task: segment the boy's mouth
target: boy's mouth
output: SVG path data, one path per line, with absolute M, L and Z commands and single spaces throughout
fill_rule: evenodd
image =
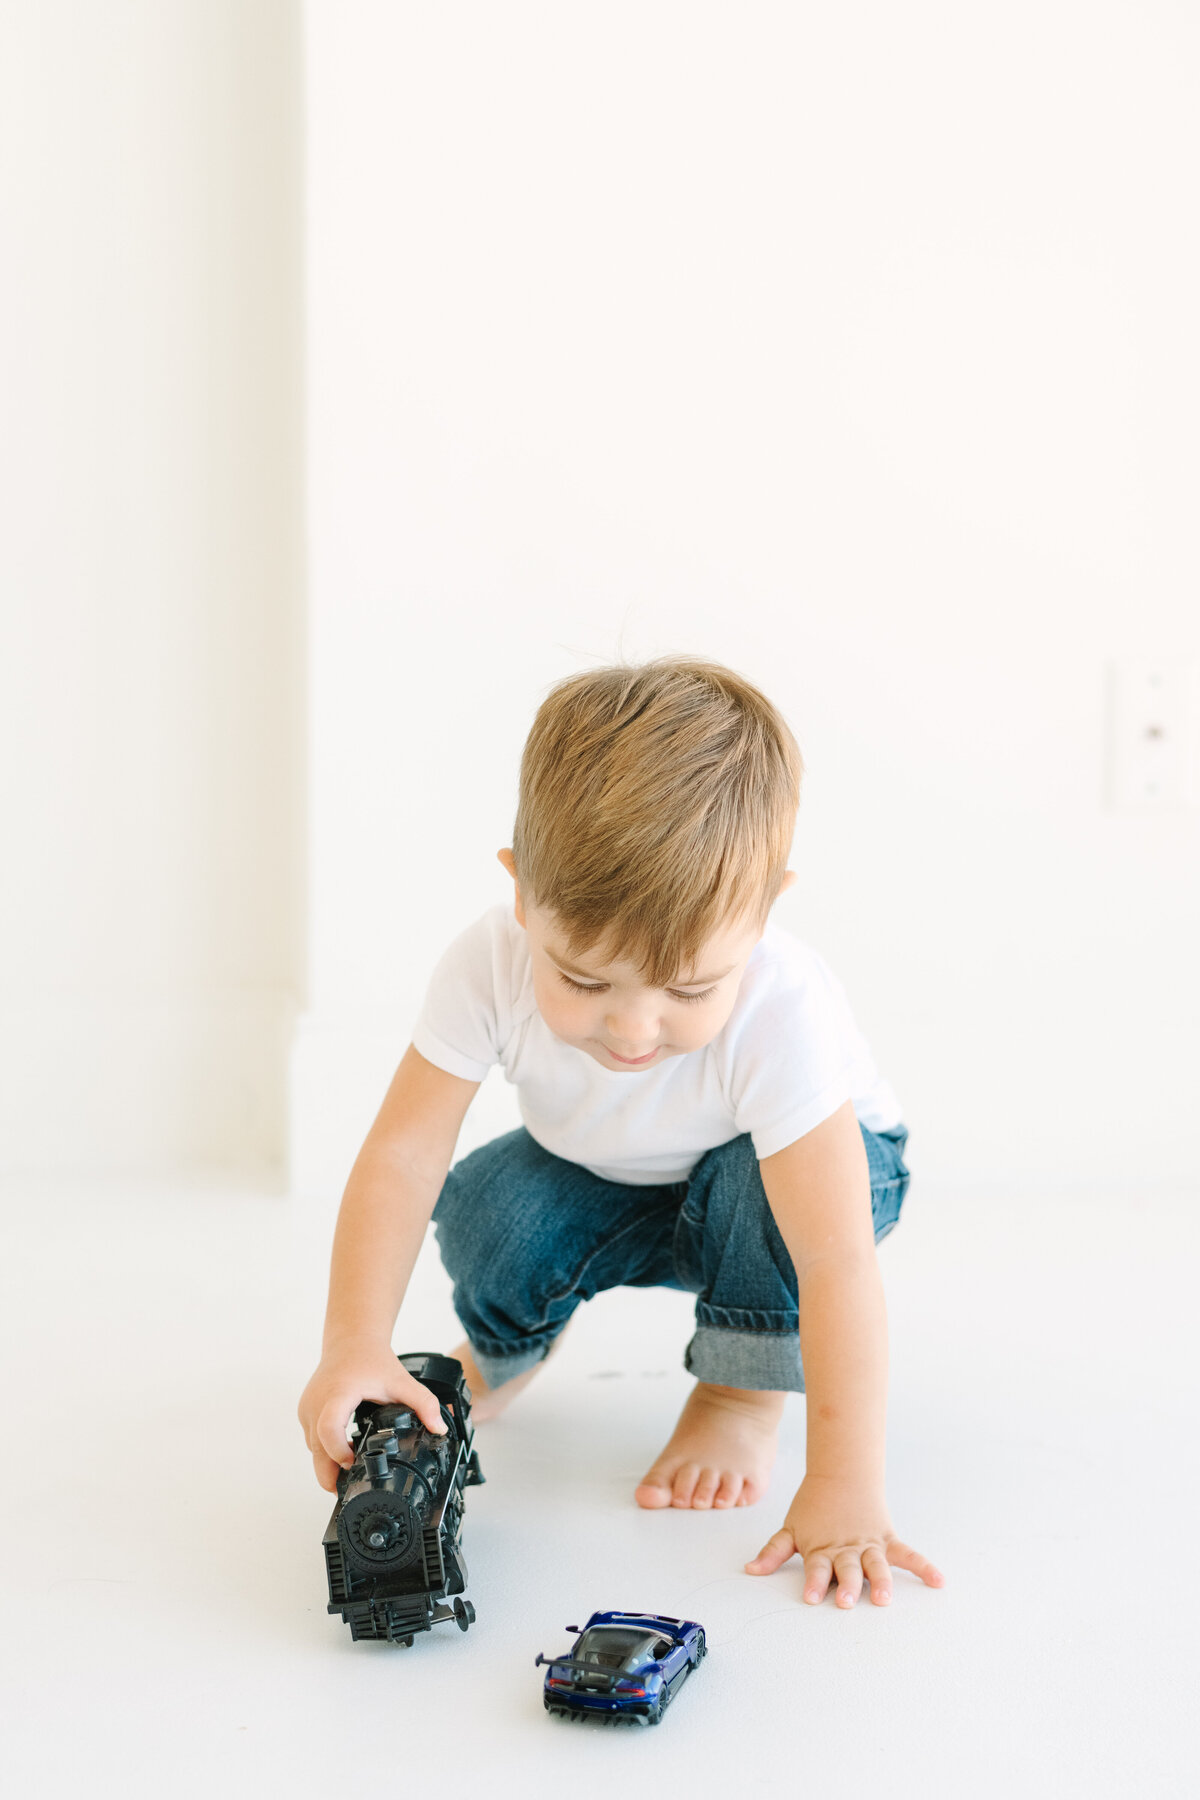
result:
M 640 1066 L 652 1060 L 657 1053 L 657 1047 L 644 1056 L 636 1058 L 625 1057 L 605 1046 L 611 1056 L 616 1060 L 628 1066 Z

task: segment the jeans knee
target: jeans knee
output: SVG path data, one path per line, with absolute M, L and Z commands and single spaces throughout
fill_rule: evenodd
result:
M 908 1136 L 907 1129 L 902 1126 L 893 1131 L 877 1134 L 859 1122 L 868 1162 L 875 1244 L 880 1242 L 896 1227 L 910 1182 L 909 1172 L 903 1160 L 903 1152 Z
M 692 1172 L 681 1211 L 683 1217 L 691 1224 L 701 1225 L 710 1218 L 715 1224 L 719 1218 L 730 1217 L 745 1206 L 748 1201 L 765 1203 L 758 1161 L 750 1134 L 743 1134 L 705 1153 Z
M 909 1183 L 907 1174 L 872 1188 L 871 1197 L 875 1244 L 880 1243 L 895 1227 L 898 1222 Z
M 472 1285 L 489 1276 L 511 1280 L 510 1264 L 519 1243 L 541 1236 L 527 1218 L 530 1207 L 536 1205 L 539 1186 L 529 1162 L 527 1133 L 518 1130 L 482 1146 L 454 1166 L 448 1173 L 432 1216 L 442 1263 L 455 1283 Z M 514 1201 L 519 1198 L 526 1224 L 514 1216 Z
M 601 1251 L 620 1242 L 631 1221 L 614 1218 L 593 1176 L 550 1155 L 522 1129 L 482 1147 L 451 1170 L 433 1215 L 443 1265 L 455 1284 L 456 1304 L 496 1312 L 527 1327 L 590 1295 L 587 1276 Z
M 675 1265 L 682 1286 L 717 1304 L 773 1310 L 794 1305 L 795 1274 L 763 1185 L 758 1159 L 750 1135 L 744 1134 L 705 1154 L 693 1174 L 678 1220 L 674 1243 Z

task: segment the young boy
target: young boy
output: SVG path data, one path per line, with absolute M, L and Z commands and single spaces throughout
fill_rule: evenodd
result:
M 672 1437 L 635 1492 L 642 1507 L 722 1508 L 754 1504 L 765 1490 L 787 1391 L 807 1391 L 807 1471 L 783 1524 L 746 1569 L 767 1575 L 797 1552 L 804 1560 L 806 1601 L 819 1602 L 836 1579 L 838 1604 L 852 1607 L 866 1582 L 876 1605 L 891 1600 L 890 1563 L 940 1587 L 940 1571 L 894 1535 L 885 1498 L 886 1312 L 874 1245 L 895 1226 L 908 1183 L 900 1108 L 857 1031 L 840 985 L 816 953 L 767 921 L 771 904 L 796 878 L 786 868 L 798 806 L 802 761 L 788 726 L 758 690 L 726 668 L 689 658 L 586 671 L 557 685 L 539 710 L 524 751 L 513 846 L 498 853 L 515 882 L 515 907 L 495 906 L 452 944 L 437 967 L 409 1047 L 349 1178 L 336 1230 L 322 1359 L 298 1407 L 319 1483 L 330 1491 L 351 1456 L 345 1427 L 360 1399 L 402 1401 L 439 1432 L 438 1402 L 400 1367 L 390 1347 L 394 1322 L 431 1215 L 467 1341 L 458 1347 L 479 1421 L 495 1414 L 532 1377 L 580 1301 L 615 1285 L 678 1287 L 697 1294 L 696 1329 L 684 1359 L 697 1380 Z M 497 1061 L 517 1088 L 524 1125 L 449 1167 L 459 1129 L 478 1084 Z

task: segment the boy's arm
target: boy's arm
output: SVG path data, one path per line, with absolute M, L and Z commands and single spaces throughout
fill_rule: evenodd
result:
M 860 1129 L 850 1101 L 812 1131 L 759 1165 L 768 1201 L 795 1268 L 798 1282 L 800 1340 L 807 1401 L 807 1472 L 835 1477 L 856 1477 L 883 1487 L 888 1363 L 886 1307 L 874 1244 L 869 1173 Z
M 797 1273 L 801 1351 L 807 1399 L 807 1474 L 782 1527 L 747 1567 L 752 1573 L 770 1573 L 796 1552 L 804 1558 L 806 1601 L 821 1601 L 836 1574 L 839 1605 L 853 1605 L 866 1579 L 876 1604 L 891 1600 L 890 1564 L 907 1568 L 933 1587 L 945 1580 L 932 1563 L 895 1537 L 888 1514 L 884 1486 L 888 1360 L 886 1307 L 874 1244 L 868 1168 L 860 1128 L 849 1100 L 829 1120 L 759 1165 L 768 1201 Z
M 403 1058 L 348 1179 L 335 1232 L 321 1362 L 300 1399 L 298 1413 L 321 1486 L 333 1491 L 338 1467 L 351 1459 L 345 1425 L 362 1399 L 407 1401 L 431 1430 L 443 1430 L 437 1400 L 402 1368 L 390 1347 L 394 1323 L 452 1157 L 462 1120 L 479 1084 L 452 1075 L 431 1064 L 411 1045 Z

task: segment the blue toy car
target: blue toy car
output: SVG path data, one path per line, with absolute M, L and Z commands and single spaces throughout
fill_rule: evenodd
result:
M 557 1657 L 537 1656 L 535 1666 L 546 1665 L 544 1705 L 549 1714 L 579 1719 L 589 1715 L 650 1725 L 658 1724 L 668 1703 L 706 1654 L 705 1632 L 699 1624 L 655 1614 L 607 1611 L 593 1613 L 581 1633 L 576 1625 L 565 1629 L 579 1634 L 573 1648 Z

